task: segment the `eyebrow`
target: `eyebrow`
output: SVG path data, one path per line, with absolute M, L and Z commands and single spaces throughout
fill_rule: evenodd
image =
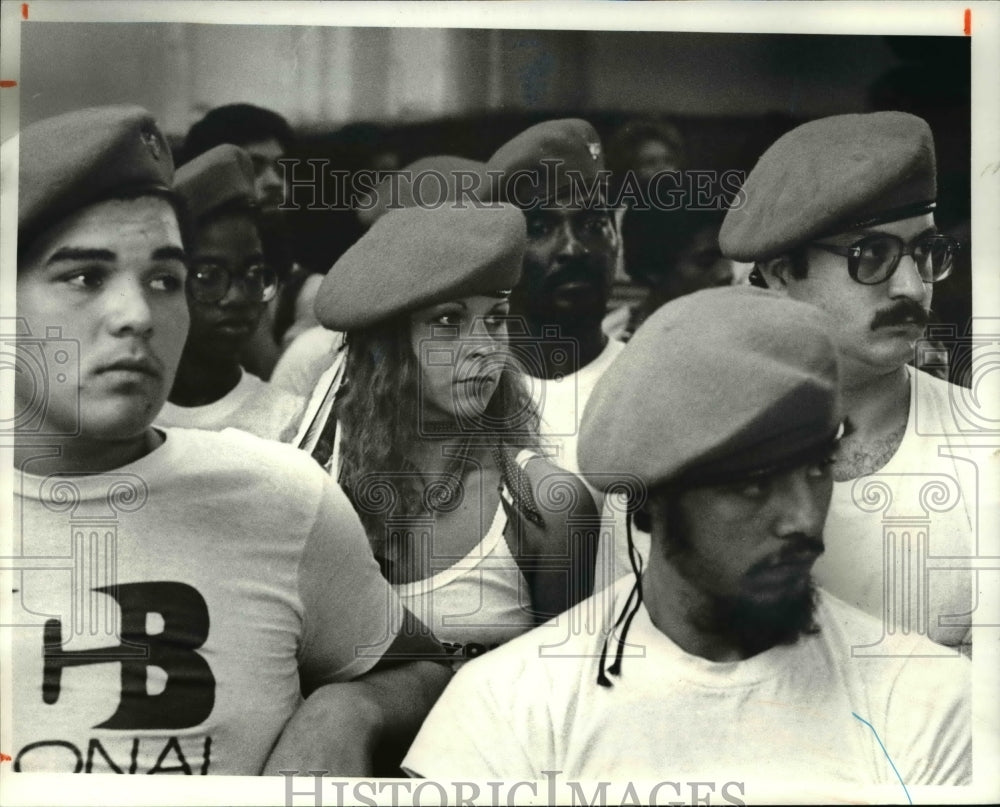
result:
M 47 261 L 48 265 L 64 262 L 97 261 L 114 262 L 118 256 L 113 251 L 105 248 L 60 247 Z M 164 246 L 153 251 L 151 255 L 153 260 L 175 260 L 186 263 L 188 258 L 182 248 L 174 246 Z

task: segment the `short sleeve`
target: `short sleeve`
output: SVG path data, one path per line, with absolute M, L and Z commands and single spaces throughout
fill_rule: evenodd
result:
M 534 708 L 519 702 L 518 694 L 533 697 L 541 692 L 527 693 L 521 689 L 521 678 L 501 659 L 493 657 L 497 650 L 461 668 L 429 714 L 402 763 L 403 770 L 412 776 L 441 780 L 468 779 L 537 779 L 552 744 L 539 737 L 537 742 L 522 734 L 533 726 L 544 734 L 551 734 L 552 730 L 547 717 L 537 722 Z
M 403 606 L 380 572 L 360 522 L 349 501 L 334 481 L 326 477 L 316 516 L 305 547 L 299 568 L 299 593 L 303 607 L 304 634 L 298 660 L 305 680 L 316 685 L 355 678 L 371 669 L 385 653 L 397 636 L 403 621 Z

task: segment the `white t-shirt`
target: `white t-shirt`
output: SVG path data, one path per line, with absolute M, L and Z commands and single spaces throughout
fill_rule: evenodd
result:
M 611 676 L 612 688 L 596 684 L 604 632 L 572 629 L 595 605 L 595 597 L 555 620 L 462 667 L 429 715 L 402 764 L 407 771 L 433 779 L 538 780 L 553 771 L 570 780 L 742 781 L 750 799 L 756 783 L 822 782 L 829 798 L 850 798 L 861 784 L 897 784 L 894 765 L 905 784 L 968 784 L 971 776 L 970 662 L 955 652 L 950 658 L 919 658 L 930 642 L 920 637 L 894 638 L 890 643 L 898 656 L 851 659 L 848 640 L 870 617 L 823 593 L 816 612 L 821 631 L 789 646 L 778 646 L 744 661 L 719 663 L 685 653 L 653 625 L 644 606 L 639 610 L 627 635 L 628 646 L 620 676 Z M 609 641 L 609 664 L 618 645 Z M 622 608 L 627 594 L 621 593 L 615 608 Z
M 977 493 L 977 472 L 974 455 L 963 449 L 971 442 L 955 419 L 951 397 L 965 391 L 924 372 L 910 368 L 911 402 L 905 436 L 893 457 L 877 473 L 835 484 L 824 535 L 826 550 L 815 566 L 816 579 L 830 592 L 877 618 L 864 633 L 851 638 L 856 646 L 871 645 L 864 653 L 879 653 L 882 634 L 900 629 L 915 631 L 947 645 L 957 645 L 967 638 L 975 572 L 963 568 L 962 559 L 977 555 L 973 526 L 977 509 L 985 504 Z M 894 596 L 886 597 L 886 577 Z
M 14 572 L 13 633 L 13 769 L 22 771 L 120 773 L 258 774 L 283 726 L 300 703 L 300 672 L 315 683 L 349 680 L 370 670 L 392 642 L 403 619 L 400 603 L 380 573 L 362 529 L 346 497 L 305 453 L 233 430 L 218 433 L 171 428 L 164 444 L 138 461 L 106 474 L 65 476 L 15 475 L 15 543 L 23 556 L 38 559 L 37 569 Z
M 344 339 L 344 333 L 317 326 L 304 331 L 291 342 L 281 356 L 270 378 L 271 384 L 295 395 L 308 399 L 314 394 L 318 380 L 330 366 Z
M 305 405 L 305 399 L 282 390 L 244 370 L 237 385 L 222 398 L 210 404 L 189 407 L 166 403 L 157 418 L 155 425 L 163 427 L 193 428 L 219 432 L 226 428 L 236 428 L 265 439 L 288 442 L 293 438 Z

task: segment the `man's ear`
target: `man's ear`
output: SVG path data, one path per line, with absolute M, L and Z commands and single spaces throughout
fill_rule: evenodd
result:
M 769 288 L 778 291 L 785 292 L 789 282 L 792 278 L 792 265 L 789 256 L 783 255 L 756 264 L 755 269 Z

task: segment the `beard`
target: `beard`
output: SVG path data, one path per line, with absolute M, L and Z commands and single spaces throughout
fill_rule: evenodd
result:
M 701 630 L 724 638 L 733 643 L 747 658 L 776 646 L 794 644 L 803 636 L 817 633 L 819 629 L 814 620 L 818 594 L 812 579 L 798 591 L 773 601 L 764 603 L 746 596 L 712 596 L 689 614 L 690 622 Z
M 662 551 L 672 566 L 701 593 L 701 597 L 689 606 L 687 617 L 690 624 L 706 634 L 713 635 L 734 646 L 747 658 L 779 645 L 793 644 L 804 636 L 819 632 L 814 616 L 818 600 L 816 586 L 810 575 L 783 589 L 768 591 L 775 595 L 764 598 L 746 584 L 734 595 L 720 594 L 712 589 L 716 575 L 690 541 L 688 524 L 675 502 L 669 502 L 666 513 L 668 542 Z M 789 536 L 779 559 L 784 560 L 803 553 L 822 554 L 823 548 L 822 539 L 811 536 Z M 768 558 L 748 570 L 743 582 L 752 581 L 755 571 L 767 567 Z

